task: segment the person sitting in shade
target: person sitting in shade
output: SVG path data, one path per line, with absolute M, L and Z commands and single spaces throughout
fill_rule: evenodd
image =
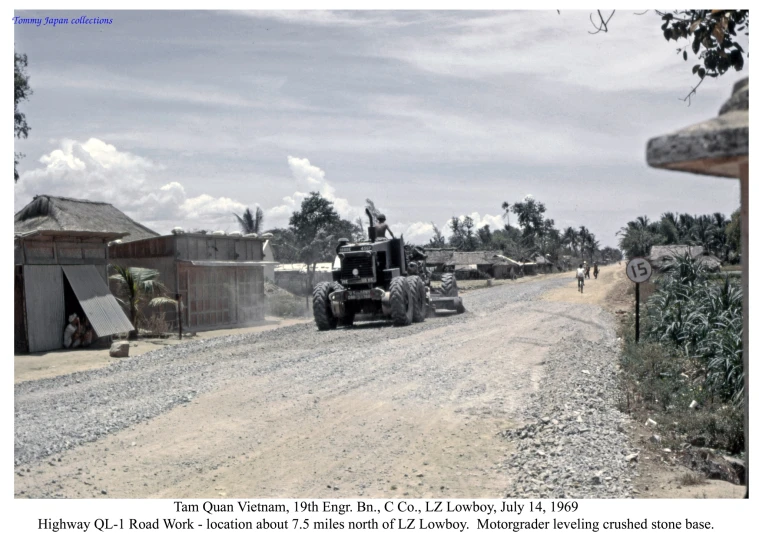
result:
M 68 318 L 69 324 L 64 328 L 63 343 L 63 348 L 71 348 L 75 338 L 80 325 L 78 317 L 76 313 L 72 313 Z
M 85 318 L 83 325 L 83 332 L 81 336 L 80 343 L 81 341 L 81 347 L 88 347 L 91 345 L 94 338 L 94 331 L 89 321 Z

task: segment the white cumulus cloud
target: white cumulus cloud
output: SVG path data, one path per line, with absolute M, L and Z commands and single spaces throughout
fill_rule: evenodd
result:
M 295 182 L 295 192 L 282 198 L 283 203 L 265 210 L 265 214 L 269 220 L 267 226 L 275 227 L 286 226 L 290 216 L 293 212 L 299 209 L 302 201 L 311 192 L 318 192 L 326 199 L 333 203 L 335 209 L 341 218 L 352 221 L 363 215 L 363 207 L 352 205 L 347 199 L 336 196 L 336 188 L 326 180 L 326 174 L 324 170 L 310 163 L 309 159 L 291 156 L 287 156 L 287 162 Z
M 119 150 L 114 146 L 96 138 L 91 138 L 84 143 L 67 139 L 61 141 L 59 147 L 39 159 L 41 166 L 23 173 L 16 187 L 14 199 L 16 211 L 25 206 L 37 193 L 108 202 L 140 222 L 160 233 L 167 233 L 173 226 L 181 226 L 186 229 L 199 228 L 229 228 L 234 225 L 232 214 L 243 212 L 246 206 L 238 201 L 225 197 L 215 197 L 205 194 L 192 195 L 187 193 L 183 185 L 175 181 L 160 185 L 161 167 L 144 158 Z

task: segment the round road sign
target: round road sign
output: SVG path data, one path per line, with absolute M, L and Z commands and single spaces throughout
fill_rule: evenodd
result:
M 639 257 L 630 260 L 627 265 L 626 270 L 627 277 L 633 282 L 640 283 L 647 281 L 651 276 L 652 272 L 652 268 L 650 264 L 646 259 Z

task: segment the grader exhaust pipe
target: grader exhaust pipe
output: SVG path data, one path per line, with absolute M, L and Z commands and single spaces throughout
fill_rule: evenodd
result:
M 374 223 L 373 217 L 371 213 L 368 208 L 364 208 L 369 220 L 368 235 L 370 242 L 374 243 L 376 240 L 376 229 Z

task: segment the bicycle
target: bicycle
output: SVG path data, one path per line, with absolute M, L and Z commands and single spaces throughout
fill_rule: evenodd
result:
M 584 290 L 584 278 L 578 278 L 578 290 L 582 293 L 584 293 L 583 288 Z

